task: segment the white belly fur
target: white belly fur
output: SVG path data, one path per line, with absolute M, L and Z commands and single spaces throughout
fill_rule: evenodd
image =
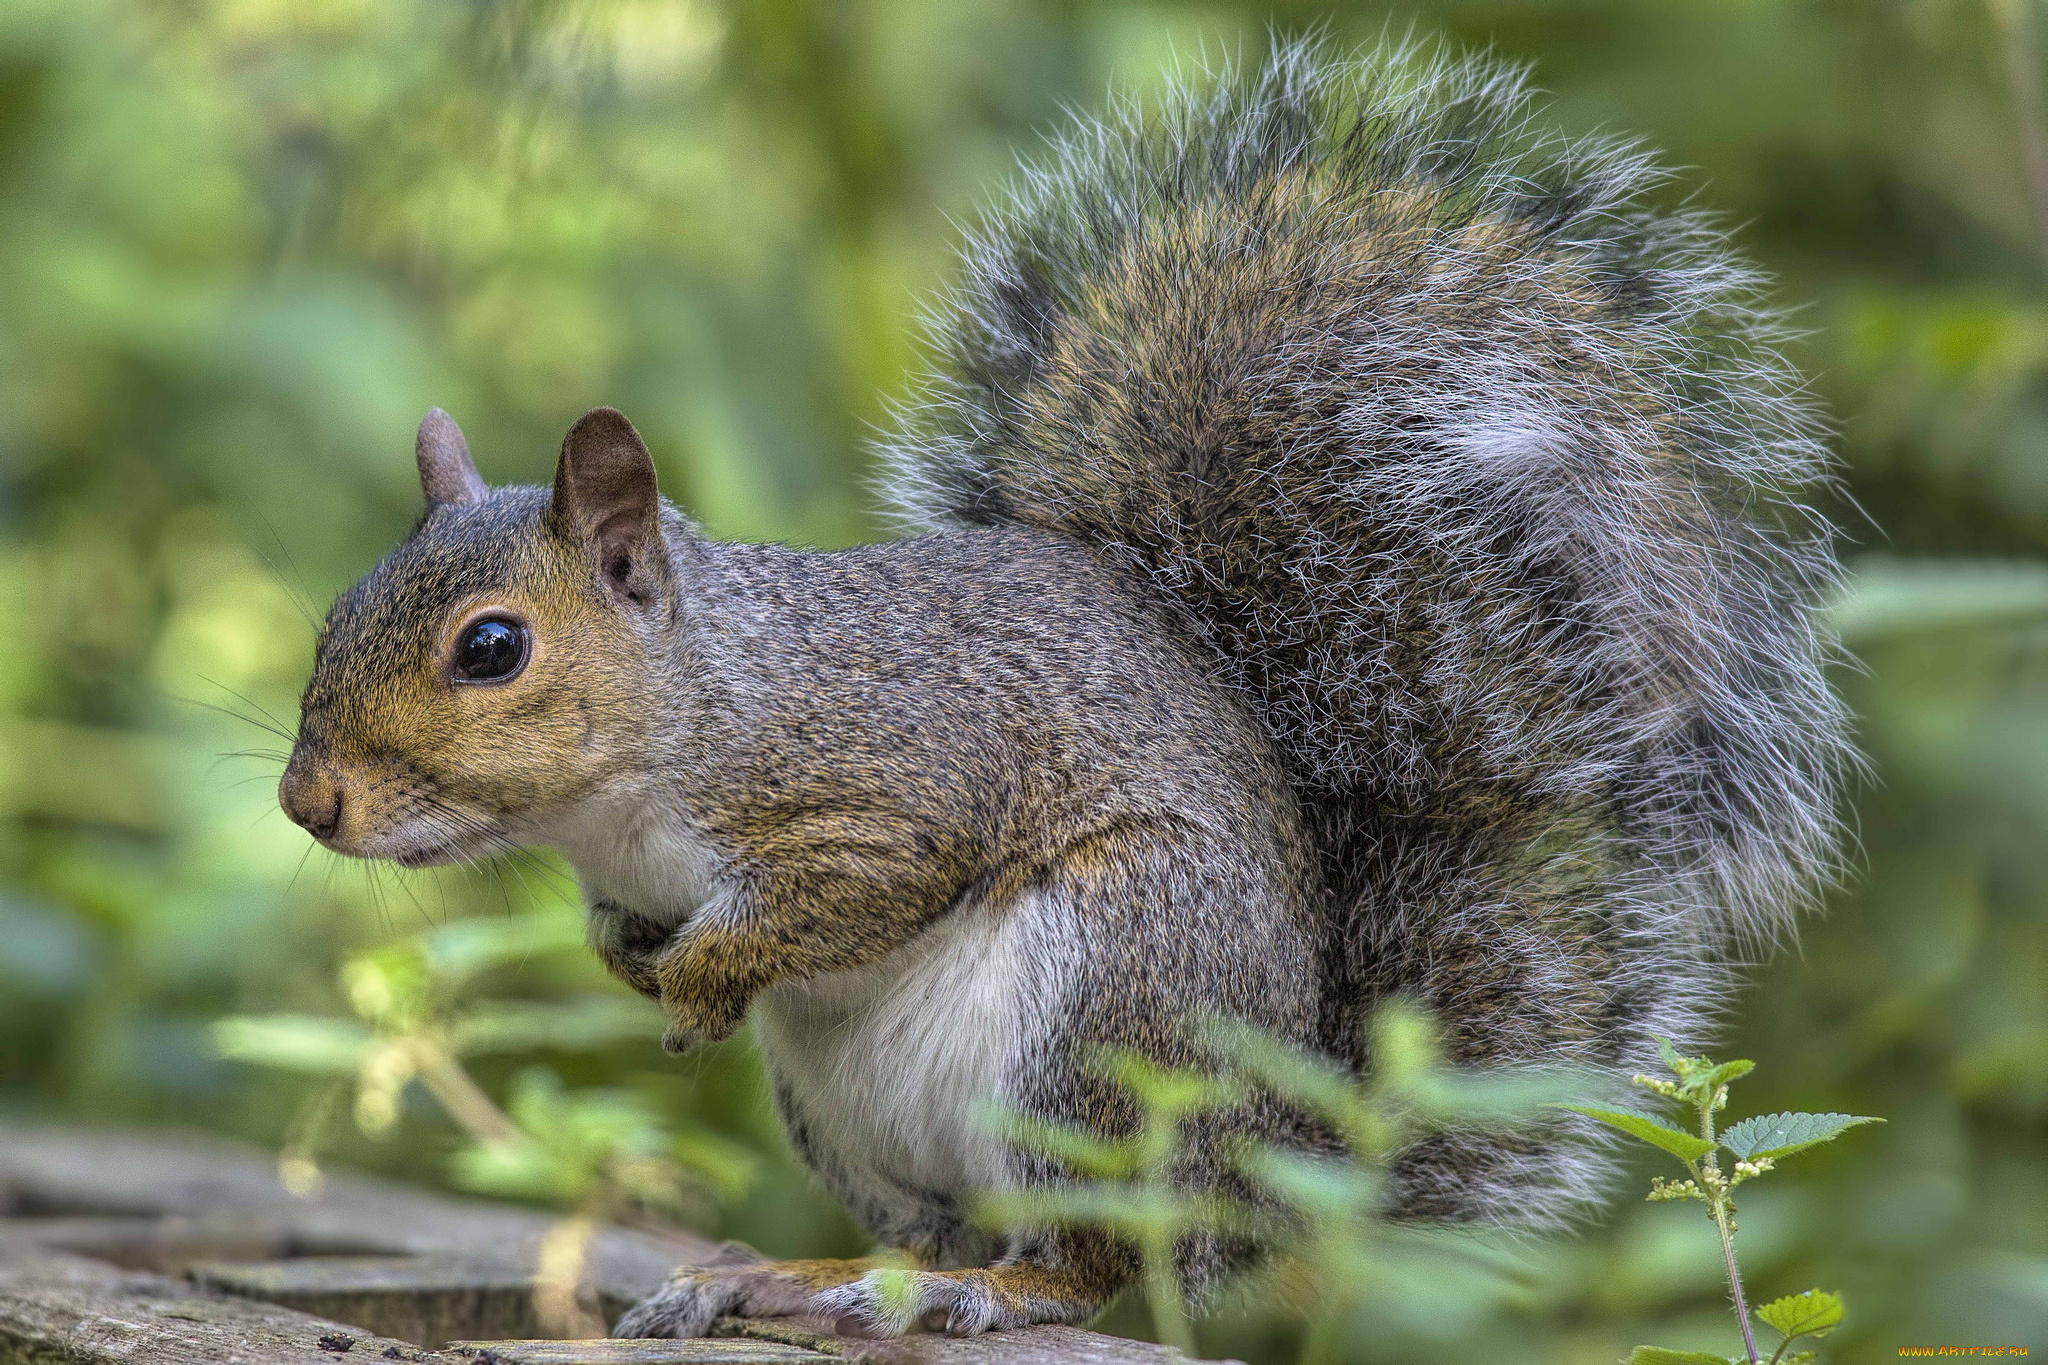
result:
M 1005 1148 L 989 1127 L 985 1108 L 1007 1100 L 1005 1083 L 1020 1055 L 1040 1044 L 1060 990 L 1073 940 L 1046 899 L 1034 893 L 1003 905 L 963 904 L 882 963 L 773 988 L 762 996 L 756 1026 L 768 1064 L 803 1111 L 812 1141 L 830 1149 L 839 1165 L 915 1189 L 956 1192 L 1004 1185 Z
M 590 806 L 553 833 L 553 840 L 577 870 L 587 889 L 629 907 L 640 916 L 663 926 L 681 926 L 701 908 L 722 868 L 722 861 L 687 817 L 652 800 L 637 802 L 617 798 L 606 804 Z

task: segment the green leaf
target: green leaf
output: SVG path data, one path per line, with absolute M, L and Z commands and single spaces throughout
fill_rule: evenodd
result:
M 1722 1145 L 1741 1159 L 1777 1158 L 1832 1140 L 1846 1129 L 1862 1124 L 1883 1122 L 1883 1119 L 1837 1114 L 1778 1113 L 1746 1119 L 1730 1127 L 1721 1136 Z
M 475 1143 L 452 1154 L 449 1168 L 456 1184 L 475 1193 L 505 1197 L 570 1202 L 584 1194 L 594 1178 L 594 1173 L 578 1162 L 532 1141 L 511 1143 Z
M 1754 1311 L 1757 1317 L 1789 1340 L 1797 1336 L 1823 1334 L 1841 1323 L 1844 1315 L 1843 1302 L 1838 1294 L 1814 1289 L 1795 1295 L 1783 1297 L 1760 1306 Z
M 1385 1186 L 1384 1173 L 1366 1163 L 1258 1145 L 1240 1153 L 1239 1163 L 1266 1187 L 1313 1220 L 1320 1218 L 1327 1224 L 1369 1215 L 1379 1209 Z
M 1703 1079 L 1699 1090 L 1710 1094 L 1720 1086 L 1740 1078 L 1754 1069 L 1754 1061 L 1737 1059 L 1718 1064 Z
M 1379 1006 L 1368 1023 L 1374 1070 L 1378 1083 L 1395 1093 L 1408 1093 L 1443 1065 L 1443 1047 L 1439 1028 L 1434 1017 L 1408 999 L 1397 997 Z
M 1713 1144 L 1694 1134 L 1687 1133 L 1642 1115 L 1570 1105 L 1562 1107 L 1584 1115 L 1660 1148 L 1682 1161 L 1691 1163 L 1713 1151 Z
M 416 942 L 427 968 L 444 983 L 454 985 L 487 970 L 516 965 L 549 953 L 578 951 L 584 947 L 584 928 L 579 918 L 571 912 L 526 914 L 514 917 L 478 917 L 454 921 L 421 934 Z
M 342 966 L 341 979 L 352 1008 L 363 1019 L 387 1031 L 407 1032 L 420 1024 L 430 1008 L 431 984 L 420 955 L 409 942 L 352 955 Z
M 976 1118 L 980 1124 L 1014 1146 L 1051 1157 L 1068 1166 L 1077 1176 L 1101 1179 L 1125 1179 L 1135 1174 L 1139 1162 L 1135 1141 L 1105 1139 L 1085 1129 L 1049 1123 L 989 1104 L 977 1107 Z
M 1301 1106 L 1328 1121 L 1349 1139 L 1370 1125 L 1355 1075 L 1326 1059 L 1299 1052 L 1281 1040 L 1228 1016 L 1213 1016 L 1203 1024 L 1204 1037 L 1231 1065 L 1280 1096 Z
M 1076 1225 L 1102 1227 L 1136 1240 L 1162 1233 L 1176 1238 L 1194 1228 L 1271 1238 L 1279 1229 L 1254 1211 L 1227 1199 L 1177 1194 L 1165 1189 L 1099 1182 L 991 1191 L 974 1202 L 974 1218 L 987 1227 L 1006 1228 Z
M 220 1056 L 293 1071 L 325 1075 L 354 1075 L 373 1037 L 368 1030 L 354 1021 L 302 1014 L 230 1017 L 218 1021 L 210 1028 L 214 1047 Z
M 1688 1071 L 1687 1060 L 1681 1056 L 1667 1039 L 1655 1036 L 1654 1041 L 1660 1057 L 1666 1066 L 1673 1074 L 1683 1078 Z
M 762 1164 L 760 1156 L 751 1148 L 708 1131 L 696 1130 L 676 1133 L 668 1149 L 682 1164 L 701 1175 L 726 1199 L 738 1198 L 750 1188 Z
M 1650 1346 L 1638 1346 L 1631 1353 L 1625 1365 L 1731 1365 L 1731 1358 L 1707 1353 L 1678 1351 Z
M 1716 1064 L 1705 1058 L 1681 1058 L 1676 1059 L 1673 1069 L 1679 1074 L 1679 1093 L 1684 1099 L 1695 1103 L 1712 1096 L 1721 1085 L 1740 1078 L 1754 1069 L 1753 1061 L 1738 1059 Z
M 1873 556 L 1859 564 L 1852 591 L 1832 608 L 1832 623 L 1844 639 L 1860 645 L 1925 631 L 2026 626 L 2048 620 L 2048 568 L 2027 561 L 1967 560 L 1900 560 Z
M 1411 1099 L 1412 1107 L 1432 1125 L 1477 1127 L 1495 1129 L 1536 1120 L 1540 1113 L 1584 1094 L 1600 1080 L 1589 1069 L 1564 1066 L 1509 1067 L 1504 1065 L 1484 1069 L 1443 1067 L 1418 1081 Z
M 1106 1047 L 1096 1049 L 1085 1061 L 1092 1071 L 1126 1088 L 1147 1110 L 1173 1119 L 1234 1104 L 1244 1090 L 1234 1079 L 1220 1078 L 1195 1070 L 1161 1067 L 1141 1054 L 1126 1048 Z
M 882 1319 L 908 1321 L 914 1316 L 919 1298 L 917 1272 L 911 1269 L 896 1267 L 881 1267 L 868 1272 L 863 1280 L 880 1304 Z
M 558 1002 L 524 1001 L 480 1002 L 452 1025 L 451 1044 L 460 1055 L 548 1048 L 567 1051 L 598 1050 L 623 1041 L 660 1038 L 664 1020 L 658 1007 L 637 997 L 593 995 Z

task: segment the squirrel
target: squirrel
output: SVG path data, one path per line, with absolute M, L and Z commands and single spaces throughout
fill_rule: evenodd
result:
M 932 311 L 933 368 L 881 442 L 886 485 L 910 535 L 833 552 L 711 541 L 659 494 L 649 449 L 621 413 L 597 407 L 567 431 L 551 487 L 486 488 L 452 419 L 430 411 L 416 438 L 425 509 L 410 536 L 337 601 L 322 627 L 280 804 L 331 850 L 418 866 L 552 844 L 584 886 L 589 941 L 612 973 L 665 1007 L 670 1051 L 731 1035 L 750 1017 L 793 1148 L 887 1250 L 887 1258 L 688 1266 L 616 1324 L 619 1335 L 697 1336 L 719 1315 L 809 1314 L 866 1335 L 1084 1322 L 1134 1277 L 1136 1251 L 1095 1227 L 990 1233 L 972 1218 L 977 1193 L 1069 1178 L 985 1123 L 986 1105 L 1115 1137 L 1134 1129 L 1133 1100 L 1087 1062 L 1110 1046 L 1174 1067 L 1214 1064 L 1190 1018 L 1218 1011 L 1366 1073 L 1365 1016 L 1398 995 L 1433 1011 L 1453 1061 L 1484 1068 L 1560 1062 L 1621 1078 L 1710 1027 L 1743 953 L 1781 936 L 1836 870 L 1836 794 L 1852 757 L 1820 610 L 1838 580 L 1832 526 L 1810 505 L 1830 462 L 1760 281 L 1709 218 L 1645 205 L 1664 175 L 1633 143 L 1566 139 L 1537 122 L 1524 72 L 1491 59 L 1392 45 L 1346 57 L 1319 38 L 1178 86 L 1150 116 L 1127 104 L 1074 124 L 970 235 L 959 280 Z M 1609 1158 L 1570 1115 L 1534 1136 L 1443 1132 L 1414 1144 L 1391 1168 L 1391 1212 L 1406 1219 L 1558 1223 L 1599 1198 Z M 1195 1133 L 1175 1178 L 1192 1191 L 1230 1189 L 1235 1139 L 1319 1149 L 1316 1128 L 1281 1103 L 1253 1099 Z M 1190 1294 L 1244 1262 L 1233 1242 L 1189 1235 L 1175 1255 Z

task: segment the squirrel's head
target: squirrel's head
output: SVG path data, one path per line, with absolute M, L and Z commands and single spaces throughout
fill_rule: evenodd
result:
M 472 858 L 541 840 L 588 795 L 621 778 L 644 753 L 650 713 L 648 659 L 675 607 L 676 580 L 651 458 L 632 424 L 611 408 L 597 408 L 579 418 L 564 440 L 553 486 L 486 489 L 456 424 L 437 408 L 422 421 L 415 446 L 426 508 L 410 536 L 334 604 L 321 631 L 292 755 L 279 786 L 279 803 L 291 818 L 336 852 L 418 865 Z

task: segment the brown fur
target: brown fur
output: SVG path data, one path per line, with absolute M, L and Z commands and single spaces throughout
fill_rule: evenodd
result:
M 293 769 L 321 771 L 345 790 L 346 820 L 326 841 L 339 849 L 422 859 L 392 844 L 409 821 L 439 821 L 425 858 L 484 851 L 537 838 L 596 794 L 648 787 L 685 810 L 722 869 L 708 903 L 680 924 L 594 894 L 591 942 L 613 971 L 671 1012 L 670 1046 L 729 1035 L 766 990 L 882 963 L 967 898 L 1001 909 L 1028 895 L 1056 901 L 1085 929 L 1072 1015 L 1051 1026 L 1047 1063 L 1010 1087 L 1028 1113 L 1117 1133 L 1135 1122 L 1125 1095 L 1079 1069 L 1087 1045 L 1125 1045 L 1177 1066 L 1201 1060 L 1177 1022 L 1185 1001 L 1235 1011 L 1304 1044 L 1315 1041 L 1318 931 L 1308 898 L 1313 858 L 1283 774 L 1242 707 L 1170 612 L 1054 535 L 1024 530 L 944 536 L 828 556 L 700 542 L 671 517 L 661 547 L 679 586 L 645 614 L 620 606 L 594 545 L 581 549 L 553 531 L 552 498 L 506 489 L 477 504 L 433 508 L 410 540 L 337 605 L 323 633 Z M 956 1265 L 979 1239 L 950 1195 L 868 1207 L 876 1192 L 835 1177 L 835 1153 L 811 1148 L 800 1100 L 784 1100 L 798 1148 L 891 1246 L 926 1246 L 934 1278 L 917 1280 L 923 1319 L 958 1329 L 1088 1317 L 1131 1273 L 1129 1251 L 1091 1232 L 1043 1230 L 984 1273 Z M 846 1289 L 817 1308 L 856 1330 L 887 1330 L 893 1321 L 863 1289 L 861 1265 L 774 1265 L 680 1271 L 663 1318 L 626 1327 L 678 1331 L 698 1305 L 790 1312 L 799 1292 Z M 532 626 L 531 659 L 518 679 L 488 688 L 452 683 L 444 662 L 461 625 L 489 611 Z M 450 556 L 497 579 L 485 590 L 448 572 Z M 1225 1179 L 1220 1147 L 1206 1146 L 1191 1163 Z M 1274 1117 L 1244 1127 L 1278 1136 Z

